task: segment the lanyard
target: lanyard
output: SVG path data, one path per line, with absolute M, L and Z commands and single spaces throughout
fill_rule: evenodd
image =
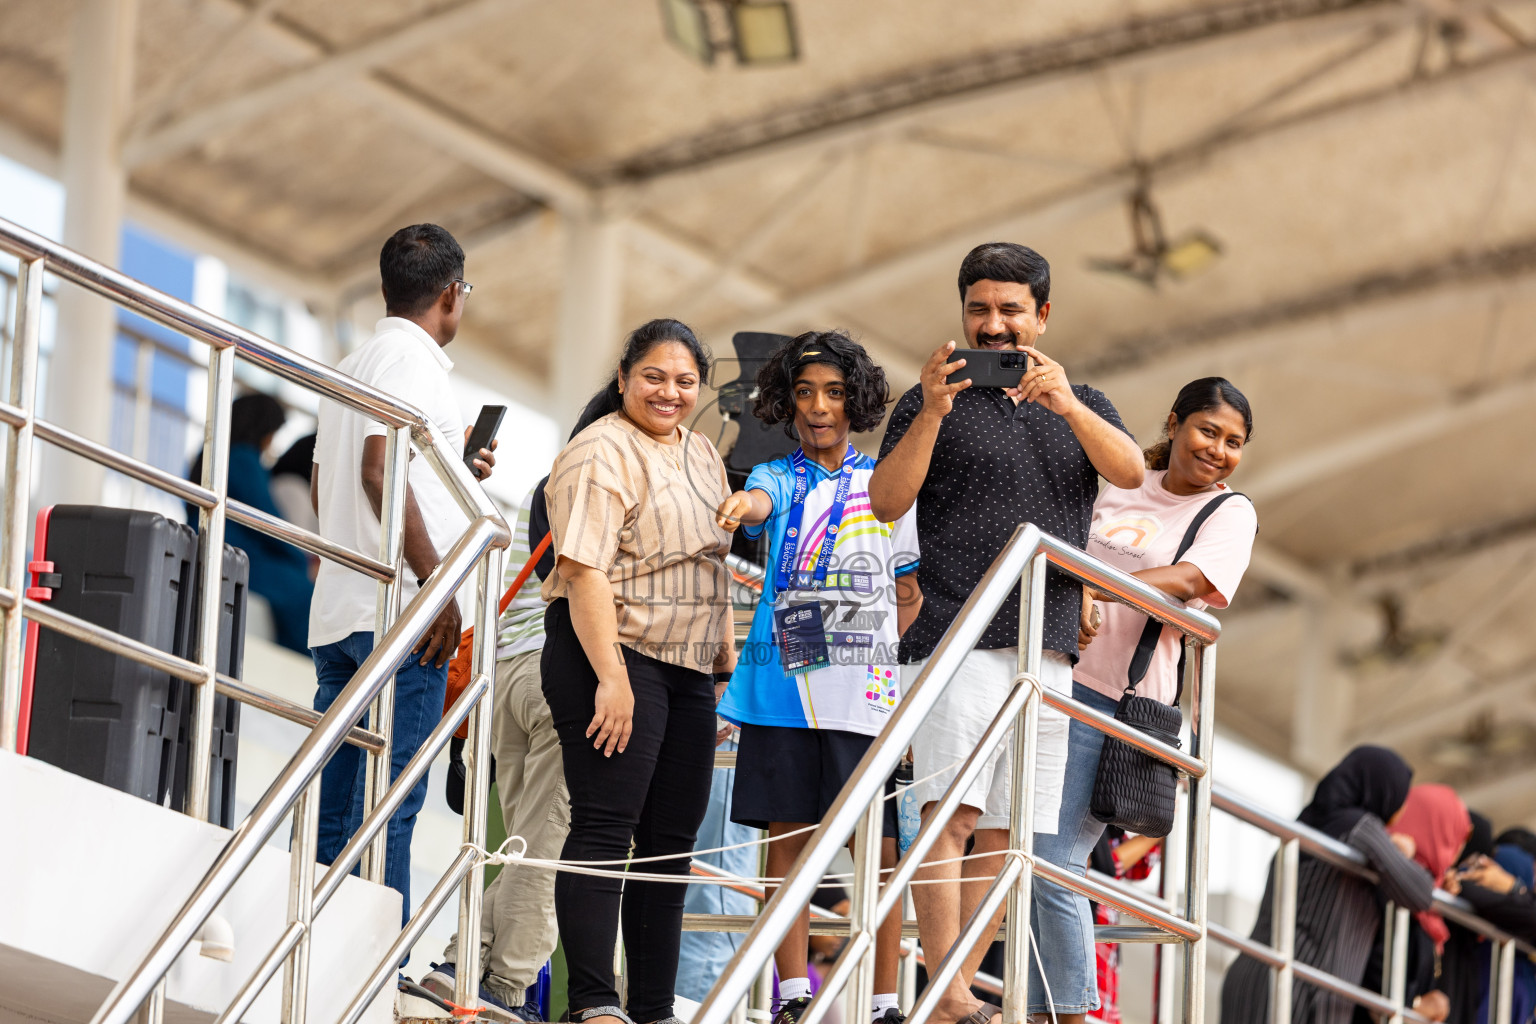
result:
M 776 572 L 775 586 L 778 593 L 790 589 L 796 575 L 794 570 L 804 509 L 804 502 L 809 490 L 807 462 L 802 449 L 798 448 L 791 457 L 794 474 L 794 487 L 785 536 Z M 828 523 L 815 568 L 813 589 L 819 589 L 824 582 L 851 485 L 857 450 L 850 444 L 844 458 L 839 479 L 829 512 Z

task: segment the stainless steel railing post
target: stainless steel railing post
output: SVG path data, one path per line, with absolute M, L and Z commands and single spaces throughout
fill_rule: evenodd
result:
M 481 558 L 477 579 L 476 614 L 472 644 L 472 666 L 489 680 L 488 688 L 469 713 L 463 824 L 463 840 L 470 848 L 483 848 L 486 842 L 490 781 L 489 773 L 495 691 L 498 587 L 502 577 L 500 551 L 491 551 Z M 459 906 L 459 963 L 455 983 L 455 1002 L 463 1006 L 478 1005 L 481 924 L 483 912 L 484 864 L 477 861 L 468 871 L 461 886 Z
M 1490 990 L 1493 995 L 1492 1003 L 1494 1007 L 1493 1024 L 1511 1024 L 1512 1012 L 1512 993 L 1515 970 L 1515 943 L 1508 941 L 1500 941 L 1495 944 L 1495 958 L 1498 964 L 1498 984 Z
M 1185 825 L 1188 808 L 1187 801 L 1176 801 L 1174 826 L 1164 842 L 1158 886 L 1159 905 L 1171 907 L 1178 906 L 1185 882 L 1187 864 L 1184 849 L 1188 831 Z M 1177 976 L 1182 950 L 1177 951 L 1159 945 L 1154 948 L 1154 993 L 1151 1020 L 1152 1024 L 1171 1024 L 1175 1019 L 1175 997 L 1177 993 Z
M 909 939 L 904 937 L 902 941 L 902 954 L 898 980 L 898 997 L 900 1005 L 910 1007 L 916 999 L 917 987 L 917 972 L 919 955 L 918 942 L 916 938 Z M 909 921 L 915 921 L 915 904 L 913 903 L 909 886 L 903 886 L 900 914 L 903 916 L 903 934 Z
M 766 960 L 750 993 L 749 1000 L 749 1009 L 760 1010 L 771 1017 L 773 1008 L 774 962 L 771 957 Z M 763 901 L 758 902 L 760 911 Z
M 1012 737 L 1009 848 L 1023 852 L 1028 864 L 1033 854 L 1037 738 L 1041 706 L 1040 685 L 1031 685 Z M 1027 870 L 1020 873 L 1008 894 L 1005 925 L 1006 955 L 1002 1004 L 1003 1024 L 1025 1024 L 1028 1015 L 1029 997 L 1028 985 L 1031 950 L 1031 913 L 1033 873 Z M 1043 660 L 1043 620 L 1048 556 L 1043 550 L 1031 558 L 1027 571 L 1020 576 L 1020 609 L 1017 672 L 1040 680 Z
M 207 821 L 210 806 L 211 772 L 211 750 L 222 606 L 223 556 L 230 439 L 230 422 L 235 354 L 231 348 L 217 348 L 210 351 L 201 485 L 217 497 L 213 506 L 199 511 L 199 595 L 197 639 L 198 661 L 207 676 L 191 688 L 191 727 L 186 814 Z
M 386 433 L 380 526 L 379 561 L 394 568 L 394 578 L 378 582 L 374 632 L 375 642 L 386 634 L 394 622 L 403 590 L 402 578 L 406 570 L 403 555 L 404 513 L 409 461 L 411 457 L 410 436 L 407 428 L 389 428 Z M 366 755 L 363 814 L 365 818 L 383 797 L 392 781 L 394 678 L 393 674 L 370 706 L 368 724 L 384 740 L 381 749 Z M 387 831 L 381 829 L 362 856 L 360 874 L 368 881 L 384 884 L 387 849 Z
M 3 628 L 0 632 L 0 750 L 17 751 L 22 677 L 22 640 L 26 629 L 23 601 L 28 581 L 27 546 L 36 388 L 36 377 L 42 307 L 43 260 L 38 258 L 19 264 L 8 392 L 9 404 L 23 410 L 24 422 L 5 429 L 5 468 L 14 483 L 5 489 L 0 517 L 0 585 L 12 595 L 13 603 L 3 609 Z
M 1384 944 L 1384 992 L 1393 1007 L 1393 1012 L 1389 1018 L 1390 1024 L 1402 1024 L 1404 1017 L 1406 986 L 1407 949 L 1409 936 L 1409 914 L 1407 909 L 1389 903 L 1384 911 L 1388 927 Z
M 284 966 L 280 1024 L 305 1024 L 307 1013 L 310 950 L 314 909 L 314 879 L 318 834 L 320 779 L 317 774 L 294 805 L 290 852 L 290 869 L 288 903 L 288 922 L 302 926 L 303 930 Z
M 132 454 L 135 459 L 146 463 L 150 461 L 150 436 L 153 405 L 153 380 L 154 346 L 147 338 L 140 336 L 136 341 L 136 350 L 133 407 Z M 141 501 L 148 495 L 149 487 L 142 481 L 134 481 L 134 492 Z
M 164 1016 L 166 981 L 162 978 L 154 987 L 135 1013 L 135 1024 L 162 1024 Z
M 1275 883 L 1273 893 L 1272 917 L 1275 947 L 1284 958 L 1284 964 L 1273 969 L 1270 1014 L 1271 1024 L 1290 1024 L 1294 981 L 1293 967 L 1296 923 L 1297 879 L 1299 860 L 1299 842 L 1295 839 L 1284 840 L 1275 856 Z
M 1204 1024 L 1207 948 L 1207 899 L 1214 723 L 1216 644 L 1185 640 L 1192 672 L 1190 755 L 1205 763 L 1204 775 L 1188 779 L 1188 838 L 1184 917 L 1199 930 L 1199 937 L 1187 943 L 1185 949 L 1184 1024 Z
M 880 892 L 880 875 L 884 801 L 882 796 L 872 801 L 854 833 L 854 874 L 850 900 L 850 935 L 868 934 L 870 941 L 853 975 L 843 1014 L 850 1021 L 862 1022 L 871 1019 L 877 935 L 881 919 L 877 915 Z

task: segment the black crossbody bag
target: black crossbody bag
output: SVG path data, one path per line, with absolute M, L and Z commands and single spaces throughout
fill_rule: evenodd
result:
M 1173 825 L 1178 781 L 1174 767 L 1114 737 L 1106 737 L 1102 747 L 1090 807 L 1093 818 L 1135 834 L 1157 838 L 1167 837 Z M 1179 703 L 1183 688 L 1185 661 L 1182 645 L 1177 667 L 1178 689 L 1171 705 L 1136 694 L 1136 687 L 1146 675 L 1163 629 L 1163 624 L 1149 617 L 1128 668 L 1128 685 L 1114 715 L 1115 719 L 1176 748 L 1181 747 L 1180 734 L 1182 719 Z M 1193 518 L 1170 565 L 1178 563 L 1192 546 L 1202 526 L 1224 501 L 1240 495 L 1230 490 L 1209 500 Z

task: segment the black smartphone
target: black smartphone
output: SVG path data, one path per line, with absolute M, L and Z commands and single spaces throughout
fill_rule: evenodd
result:
M 480 475 L 474 464 L 480 450 L 489 448 L 491 441 L 495 438 L 507 410 L 505 405 L 483 405 L 465 447 L 464 460 L 473 475 L 479 480 Z
M 951 361 L 962 357 L 967 364 L 947 377 L 947 383 L 953 384 L 970 379 L 973 387 L 1018 387 L 1021 378 L 1030 368 L 1030 360 L 1027 353 L 1015 350 L 979 349 L 968 349 L 956 352 L 951 357 Z

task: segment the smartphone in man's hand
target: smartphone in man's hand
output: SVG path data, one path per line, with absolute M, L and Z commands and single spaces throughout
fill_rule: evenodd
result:
M 966 365 L 948 376 L 945 383 L 954 384 L 969 379 L 974 387 L 1018 388 L 1023 375 L 1030 369 L 1030 358 L 1025 352 L 1008 349 L 969 349 L 955 355 L 964 357 Z
M 464 461 L 476 479 L 482 478 L 474 464 L 481 450 L 489 448 L 498 431 L 507 410 L 505 405 L 483 405 L 465 446 Z

